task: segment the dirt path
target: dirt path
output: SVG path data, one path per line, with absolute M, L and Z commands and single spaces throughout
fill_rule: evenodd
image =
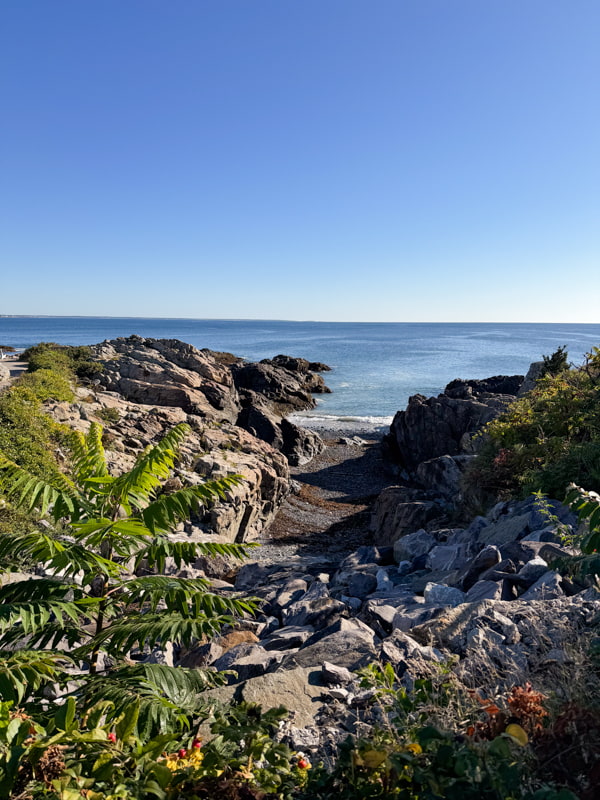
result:
M 367 440 L 364 445 L 346 443 L 338 439 L 329 439 L 325 451 L 303 467 L 292 468 L 293 479 L 298 483 L 298 490 L 285 501 L 274 522 L 260 540 L 263 546 L 257 554 L 261 560 L 282 560 L 292 557 L 328 557 L 339 558 L 342 554 L 370 541 L 369 527 L 372 503 L 383 488 L 394 482 L 392 477 L 385 473 L 379 440 Z

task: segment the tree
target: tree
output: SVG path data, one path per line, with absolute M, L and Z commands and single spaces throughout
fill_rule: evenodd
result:
M 190 426 L 178 425 L 142 454 L 130 471 L 118 476 L 109 475 L 102 440 L 102 427 L 94 422 L 86 436 L 72 432 L 72 478 L 61 475 L 45 480 L 35 476 L 0 454 L 0 489 L 15 506 L 54 520 L 49 529 L 0 535 L 0 564 L 12 563 L 17 556 L 44 567 L 44 577 L 9 582 L 0 588 L 0 647 L 8 651 L 0 654 L 0 692 L 5 700 L 40 704 L 39 690 L 47 683 L 66 684 L 76 672 L 76 690 L 84 708 L 105 700 L 107 718 L 135 709 L 136 720 L 148 730 L 189 725 L 199 709 L 198 692 L 223 680 L 217 673 L 132 662 L 130 654 L 142 654 L 167 642 L 188 647 L 256 609 L 253 599 L 226 598 L 210 591 L 210 581 L 151 574 L 132 576 L 143 562 L 146 572 L 164 572 L 167 557 L 179 567 L 193 564 L 200 554 L 245 557 L 248 546 L 173 540 L 168 533 L 202 506 L 221 498 L 242 479 L 236 475 L 167 493 L 161 487 L 169 476 Z

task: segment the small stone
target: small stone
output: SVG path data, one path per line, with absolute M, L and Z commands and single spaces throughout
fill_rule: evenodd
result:
M 327 684 L 343 684 L 350 683 L 356 679 L 356 674 L 344 667 L 333 664 L 325 661 L 322 666 L 322 680 Z

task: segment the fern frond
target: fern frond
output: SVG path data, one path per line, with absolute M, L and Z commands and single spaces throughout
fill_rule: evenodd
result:
M 108 545 L 115 556 L 127 557 L 139 551 L 140 545 L 153 536 L 152 532 L 146 527 L 142 521 L 130 518 L 115 520 L 100 517 L 85 522 L 73 524 L 74 535 L 77 540 L 84 543 L 88 547 L 100 549 L 102 545 Z
M 57 474 L 49 481 L 45 480 L 34 475 L 0 453 L 0 488 L 3 494 L 13 502 L 16 507 L 31 511 L 37 507 L 43 517 L 51 507 L 53 517 L 57 520 L 63 516 L 78 517 L 83 508 L 87 506 L 85 499 L 81 497 L 73 483 L 63 475 Z
M 90 650 L 96 646 L 119 658 L 136 646 L 142 651 L 147 644 L 153 647 L 169 641 L 176 645 L 191 646 L 206 636 L 214 636 L 226 624 L 232 624 L 234 620 L 232 615 L 193 616 L 186 617 L 176 612 L 145 613 L 134 618 L 118 619 L 92 639 L 87 647 Z
M 189 727 L 191 717 L 196 716 L 207 706 L 200 696 L 206 689 L 223 684 L 225 679 L 222 674 L 207 670 L 176 668 L 154 664 L 142 664 L 131 667 L 124 667 L 106 674 L 90 675 L 81 691 L 82 708 L 91 708 L 99 703 L 106 702 L 112 704 L 106 711 L 108 721 L 115 719 L 128 710 L 132 704 L 139 702 L 138 731 L 141 737 L 148 737 L 159 731 L 181 730 Z
M 28 649 L 7 653 L 0 653 L 0 698 L 4 701 L 11 701 L 16 705 L 21 705 L 24 700 L 43 686 L 50 683 L 64 683 L 73 677 L 65 672 L 65 666 L 75 663 L 68 657 L 61 653 L 43 652 Z
M 190 432 L 190 426 L 185 423 L 181 423 L 168 432 L 158 443 L 145 451 L 130 471 L 117 478 L 112 485 L 111 493 L 129 513 L 145 506 L 163 481 L 168 478 L 176 460 L 181 445 Z
M 194 564 L 200 555 L 232 557 L 241 560 L 247 557 L 252 548 L 259 546 L 257 543 L 237 544 L 230 543 L 181 541 L 169 539 L 165 536 L 158 536 L 144 548 L 138 551 L 136 558 L 136 570 L 144 560 L 148 570 L 157 570 L 160 574 L 165 571 L 167 558 L 172 558 L 176 566 L 180 568 L 184 565 L 189 566 Z
M 243 476 L 237 475 L 231 475 L 218 480 L 209 481 L 197 486 L 189 486 L 169 494 L 162 494 L 141 511 L 141 516 L 148 527 L 155 533 L 167 532 L 173 529 L 179 522 L 189 520 L 190 516 L 198 512 L 200 507 L 208 505 L 219 499 L 225 499 L 227 491 L 241 482 Z
M 194 579 L 181 578 L 158 575 L 151 575 L 128 580 L 123 584 L 120 599 L 130 605 L 137 605 L 141 608 L 147 607 L 151 612 L 155 612 L 161 602 L 165 603 L 167 612 L 178 612 L 186 616 L 192 615 L 198 617 L 223 614 L 241 616 L 255 613 L 259 600 L 254 598 L 239 599 L 222 596 L 209 592 L 210 582 L 204 578 Z
M 92 422 L 87 436 L 74 430 L 70 438 L 70 445 L 72 456 L 72 463 L 74 478 L 78 484 L 83 485 L 91 478 L 102 478 L 109 477 L 104 447 L 102 441 L 103 427 L 98 423 Z
M 66 577 L 73 577 L 79 573 L 83 573 L 83 583 L 91 581 L 99 573 L 104 573 L 112 577 L 119 575 L 125 568 L 113 561 L 106 559 L 87 548 L 66 538 L 43 531 L 35 531 L 25 534 L 11 534 L 5 533 L 0 535 L 0 563 L 4 563 L 18 556 L 27 556 L 34 562 L 44 564 L 48 572 L 61 573 Z

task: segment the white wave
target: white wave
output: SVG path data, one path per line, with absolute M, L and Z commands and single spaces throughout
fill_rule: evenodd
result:
M 344 431 L 357 430 L 371 431 L 376 432 L 389 428 L 393 418 L 392 416 L 364 416 L 342 415 L 333 415 L 297 412 L 290 415 L 287 418 L 290 422 L 306 428 L 324 430 L 340 430 Z

